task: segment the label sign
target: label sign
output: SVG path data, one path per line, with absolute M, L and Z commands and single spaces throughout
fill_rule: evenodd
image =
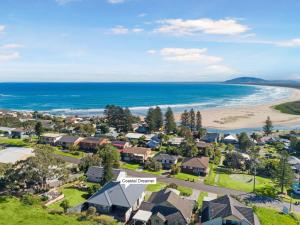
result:
M 134 184 L 156 184 L 157 182 L 156 178 L 143 178 L 139 177 L 137 178 L 131 177 L 129 178 L 122 178 L 121 180 L 121 184 L 127 184 L 125 185 Z

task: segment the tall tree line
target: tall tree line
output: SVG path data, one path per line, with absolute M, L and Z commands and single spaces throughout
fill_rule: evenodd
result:
M 127 108 L 123 108 L 119 106 L 111 105 L 107 105 L 105 109 L 104 114 L 107 120 L 109 125 L 116 128 L 119 132 L 127 132 L 132 130 L 132 123 L 134 122 L 134 118 L 129 109 Z
M 189 111 L 185 110 L 181 115 L 181 125 L 188 128 L 192 131 L 200 131 L 202 128 L 202 116 L 200 111 L 197 111 L 196 114 L 193 108 Z

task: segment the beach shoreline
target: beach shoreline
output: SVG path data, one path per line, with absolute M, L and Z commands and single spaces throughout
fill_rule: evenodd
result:
M 267 103 L 257 104 L 259 105 L 245 106 L 246 105 L 227 108 L 221 108 L 205 109 L 201 110 L 203 125 L 204 127 L 209 129 L 224 130 L 233 130 L 249 128 L 256 128 L 263 127 L 264 123 L 268 116 L 270 117 L 272 121 L 274 126 L 292 127 L 298 124 L 300 125 L 300 115 L 292 115 L 283 113 L 273 108 L 274 106 L 282 103 L 295 101 L 300 100 L 300 89 L 290 88 L 292 93 L 288 98 L 278 100 Z M 180 113 L 175 113 L 175 119 L 178 123 L 180 120 Z

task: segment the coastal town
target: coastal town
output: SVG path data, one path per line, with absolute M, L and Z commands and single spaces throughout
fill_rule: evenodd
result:
M 32 224 L 39 224 L 39 218 L 44 218 L 48 225 L 57 224 L 101 224 L 105 225 L 122 224 L 152 224 L 181 225 L 188 224 L 211 225 L 233 224 L 256 225 L 267 225 L 271 219 L 280 224 L 299 224 L 300 214 L 300 158 L 300 133 L 297 129 L 276 130 L 270 117 L 266 118 L 260 132 L 225 133 L 221 132 L 209 132 L 203 124 L 205 120 L 200 111 L 192 109 L 183 111 L 177 121 L 171 108 L 163 110 L 159 107 L 149 108 L 145 117 L 134 116 L 129 109 L 114 105 L 107 105 L 103 115 L 87 117 L 55 115 L 39 112 L 0 110 L 0 215 L 7 220 L 15 220 L 16 225 L 30 216 Z M 127 184 L 124 180 L 133 178 L 157 180 L 152 184 Z

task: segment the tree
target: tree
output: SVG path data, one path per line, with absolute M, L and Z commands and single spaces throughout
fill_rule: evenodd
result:
M 188 127 L 184 126 L 180 126 L 179 129 L 178 133 L 179 135 L 180 136 L 185 138 L 188 139 L 192 138 L 192 136 L 193 136 L 191 131 Z
M 198 149 L 194 141 L 190 140 L 189 141 L 181 143 L 180 148 L 182 149 L 181 151 L 185 157 L 194 157 L 198 155 Z
M 197 111 L 196 116 L 196 130 L 199 131 L 202 129 L 202 116 L 200 112 L 201 111 Z
M 145 119 L 146 123 L 147 122 L 150 132 L 154 131 L 158 131 L 163 125 L 163 116 L 160 107 L 157 106 L 156 108 L 149 108 L 148 111 L 147 115 Z
M 265 120 L 265 124 L 263 128 L 264 132 L 267 136 L 271 134 L 273 129 L 272 121 L 271 120 L 269 116 L 268 115 L 266 122 Z
M 37 136 L 41 136 L 41 135 L 44 131 L 44 130 L 43 126 L 41 122 L 37 122 L 35 126 L 35 132 Z
M 134 120 L 134 118 L 128 108 L 123 108 L 119 106 L 111 105 L 107 105 L 105 108 L 104 112 L 105 118 L 110 126 L 114 127 L 116 128 L 118 132 L 127 132 L 132 130 L 132 124 Z
M 166 112 L 165 115 L 165 127 L 166 133 L 174 133 L 176 130 L 176 123 L 175 121 L 173 112 L 171 108 L 169 107 L 168 107 Z
M 68 200 L 66 199 L 64 199 L 60 204 L 59 206 L 62 208 L 63 208 L 64 213 L 67 213 L 68 208 L 70 208 L 70 204 Z
M 230 144 L 227 144 L 225 150 L 227 152 L 231 152 L 235 150 L 235 149 L 234 145 Z
M 95 215 L 97 211 L 95 207 L 91 206 L 87 209 L 86 214 L 86 216 L 87 218 L 95 216 Z
M 189 113 L 190 121 L 190 122 L 189 126 L 192 131 L 194 131 L 196 127 L 195 113 L 193 108 L 192 108 Z
M 173 175 L 180 173 L 180 169 L 181 170 L 180 166 L 176 165 L 178 164 L 173 164 L 171 167 L 171 172 L 169 172 Z
M 104 184 L 112 180 L 113 176 L 113 170 L 112 172 L 113 167 L 118 167 L 119 165 L 120 155 L 119 151 L 111 145 L 105 145 L 105 146 L 99 149 L 98 153 L 101 159 L 102 159 L 102 163 L 104 171 L 102 180 L 102 184 Z
M 79 167 L 79 169 L 85 173 L 86 173 L 89 167 L 94 166 L 100 166 L 101 164 L 101 159 L 98 154 L 93 154 L 95 155 L 88 155 L 80 160 Z
M 145 162 L 145 169 L 156 172 L 161 170 L 162 169 L 162 165 L 161 163 L 157 161 L 152 158 L 149 159 L 149 160 Z
M 251 147 L 252 143 L 248 136 L 245 132 L 243 132 L 238 136 L 239 146 L 239 147 L 241 151 L 245 152 Z
M 228 168 L 235 170 L 243 170 L 244 168 L 244 158 L 240 153 L 236 152 L 230 152 L 225 155 L 225 158 L 222 164 Z
M 255 192 L 256 187 L 256 183 L 257 167 L 257 162 L 258 164 L 257 160 L 259 156 L 259 148 L 255 148 L 254 145 L 251 149 L 249 156 L 250 154 L 250 168 L 253 174 L 253 192 Z
M 181 115 L 181 125 L 185 127 L 188 127 L 189 125 L 189 114 L 186 109 Z
M 289 188 L 293 182 L 294 174 L 288 162 L 288 154 L 286 151 L 282 151 L 284 152 L 281 152 L 280 160 L 278 166 L 277 166 L 273 175 L 276 184 L 280 187 L 281 193 L 285 192 L 284 191 L 284 188 Z

